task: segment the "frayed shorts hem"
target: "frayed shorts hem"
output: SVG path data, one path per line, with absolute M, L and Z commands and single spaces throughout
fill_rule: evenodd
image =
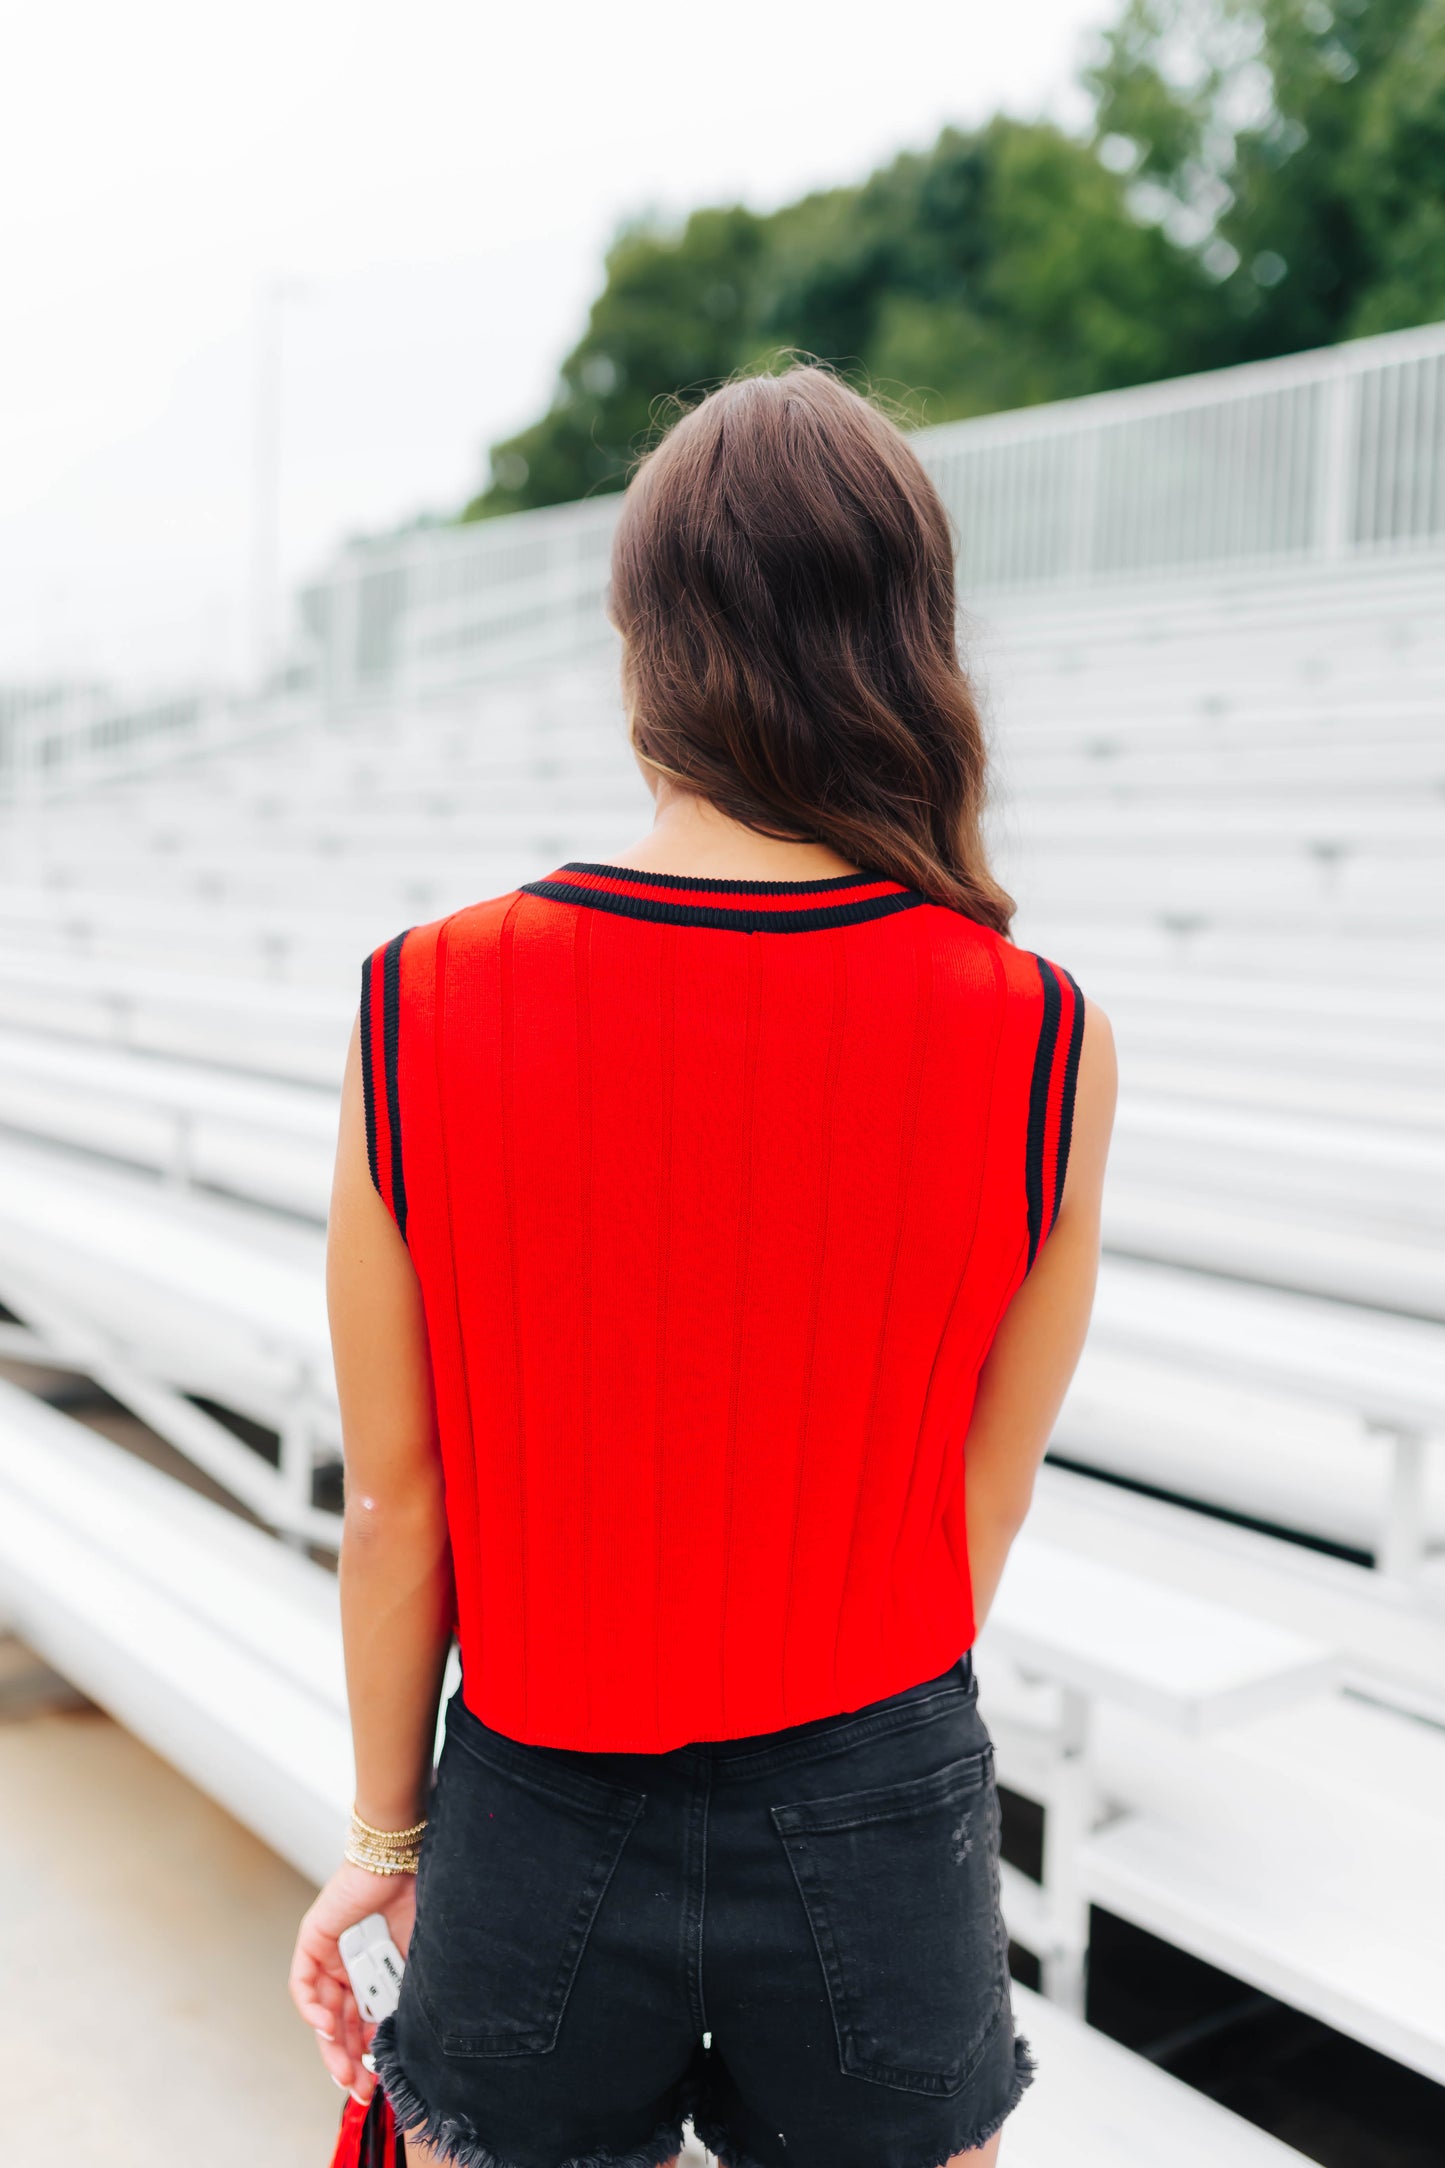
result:
M 514 2168 L 514 2164 L 485 2144 L 469 2118 L 447 2116 L 434 2109 L 415 2091 L 401 2066 L 396 2049 L 392 2020 L 383 2020 L 370 2047 L 378 2077 L 394 2115 L 398 2131 L 417 2144 L 427 2146 L 456 2168 Z M 662 2125 L 641 2146 L 621 2154 L 599 2152 L 573 2156 L 556 2168 L 658 2168 L 678 2153 L 684 2142 L 683 2116 Z
M 1036 2062 L 1028 2042 L 1018 2035 L 1014 2042 L 1014 2066 L 1007 2102 L 997 2114 L 952 2140 L 941 2152 L 932 2148 L 910 2164 L 910 2168 L 941 2168 L 956 2155 L 981 2148 L 1000 2131 L 1036 2074 Z M 699 2142 L 716 2156 L 722 2168 L 772 2168 L 733 2143 L 726 2129 L 704 2113 L 692 2116 L 694 2132 Z

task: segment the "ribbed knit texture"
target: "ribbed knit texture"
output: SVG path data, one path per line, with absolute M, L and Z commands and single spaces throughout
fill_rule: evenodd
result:
M 1084 1003 L 1067 972 L 890 880 L 733 884 L 571 864 L 526 887 L 399 936 L 367 960 L 362 983 L 367 1122 L 373 1178 L 405 1236 L 425 1295 L 456 1573 L 465 1698 L 481 1720 L 519 1740 L 593 1750 L 663 1751 L 691 1740 L 750 1735 L 850 1709 L 944 1671 L 974 1638 L 964 1523 L 965 1441 L 979 1370 L 1003 1313 L 1055 1221 L 1066 1168 Z

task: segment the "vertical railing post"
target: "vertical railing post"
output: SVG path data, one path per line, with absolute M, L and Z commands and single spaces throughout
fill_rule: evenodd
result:
M 1098 529 L 1098 512 L 1102 432 L 1098 424 L 1075 435 L 1074 456 L 1071 462 L 1072 494 L 1068 571 L 1071 579 L 1085 584 L 1096 571 L 1095 552 Z
M 1390 1453 L 1386 1500 L 1376 1557 L 1378 1569 L 1385 1575 L 1407 1580 L 1419 1573 L 1427 1551 L 1427 1437 L 1424 1431 L 1389 1418 L 1367 1419 L 1367 1431 L 1386 1440 Z
M 1353 499 L 1352 451 L 1356 377 L 1338 366 L 1326 378 L 1321 387 L 1314 554 L 1328 563 L 1345 555 L 1349 546 Z
M 358 586 L 359 568 L 353 555 L 347 552 L 337 565 L 332 575 L 332 606 L 329 614 L 326 668 L 326 699 L 328 724 L 339 722 L 349 703 L 356 676 L 355 664 L 359 632 Z

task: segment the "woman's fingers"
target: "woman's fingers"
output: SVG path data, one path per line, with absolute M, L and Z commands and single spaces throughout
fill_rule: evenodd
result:
M 340 2013 L 340 1995 L 335 1985 L 324 1974 L 305 1987 L 293 1991 L 293 1999 L 302 2017 L 316 2030 L 334 2035 Z
M 338 2083 L 361 2100 L 368 2101 L 375 2086 L 374 2074 L 365 2069 L 361 2059 L 363 2052 L 363 2032 L 353 1999 L 347 1994 L 347 2005 L 338 2009 L 328 2036 L 318 2028 L 315 2032 L 318 2051 L 327 2070 Z
M 299 1935 L 287 1978 L 288 1990 L 295 2005 L 309 2023 L 314 2022 L 313 2010 L 317 2002 L 318 1966 Z
M 319 2019 L 309 2019 L 317 2028 L 344 2043 L 346 2005 L 350 1991 L 331 1974 L 321 1974 L 318 1980 L 313 2007 L 319 2014 Z
M 370 2098 L 372 2076 L 362 2066 L 363 2039 L 360 2015 L 337 1954 L 325 1950 L 326 1938 L 310 1934 L 304 1922 L 289 1980 L 292 1997 L 301 2015 L 312 2029 L 322 2061 L 334 2080 L 361 2099 Z
M 348 2054 L 359 2068 L 363 2050 L 362 2025 L 354 1997 L 348 1993 L 341 2016 L 342 2031 L 340 2037 Z
M 348 2091 L 356 2087 L 359 2079 L 367 2075 L 356 2060 L 351 2057 L 339 2042 L 325 2040 L 317 2034 L 317 2048 L 324 2066 L 335 2081 Z
M 371 2098 L 377 2080 L 361 2061 L 377 2028 L 363 2021 L 339 1951 L 338 1934 L 370 1911 L 381 1910 L 401 1951 L 406 1952 L 414 1911 L 414 1884 L 407 1878 L 404 1887 L 393 1887 L 348 1866 L 340 1868 L 301 1921 L 287 1983 L 295 2008 L 312 2029 L 322 2061 L 334 2079 L 363 2103 Z
M 294 2002 L 308 2023 L 316 2024 L 315 2012 L 319 2009 L 324 2013 L 332 2007 L 327 1991 L 333 1977 L 342 1967 L 336 1942 L 316 1929 L 309 1913 L 301 1923 L 288 1977 L 288 1986 Z

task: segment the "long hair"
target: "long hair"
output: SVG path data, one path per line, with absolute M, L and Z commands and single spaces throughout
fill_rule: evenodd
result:
M 824 368 L 809 364 L 733 379 L 686 412 L 638 466 L 627 492 L 612 550 L 609 614 L 624 639 L 623 690 L 634 748 L 644 761 L 748 828 L 771 837 L 826 843 L 854 866 L 898 881 L 1006 935 L 1016 905 L 990 872 L 982 834 L 988 759 L 977 702 L 958 657 L 953 550 L 949 522 L 937 491 L 901 430 L 877 407 Z

